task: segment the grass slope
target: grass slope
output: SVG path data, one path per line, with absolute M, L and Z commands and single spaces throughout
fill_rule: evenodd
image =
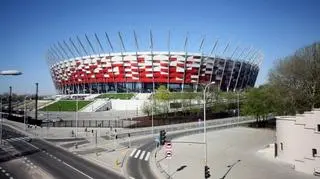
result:
M 76 101 L 74 100 L 61 100 L 57 102 L 56 102 L 41 109 L 40 111 L 76 111 Z M 93 101 L 80 101 L 79 99 L 78 104 L 78 110 L 79 110 L 85 106 L 92 102 Z
M 131 99 L 134 95 L 134 93 L 112 93 L 108 94 L 102 94 L 96 98 L 102 98 L 117 99 L 126 99 L 124 100 Z

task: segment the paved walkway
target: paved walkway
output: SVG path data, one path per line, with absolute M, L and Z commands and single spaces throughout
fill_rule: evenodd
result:
M 272 150 L 264 150 L 268 145 L 274 141 L 274 131 L 263 129 L 244 128 L 234 128 L 210 132 L 207 133 L 208 147 L 208 165 L 210 168 L 211 178 L 215 179 L 219 178 L 226 179 L 230 178 L 245 179 L 268 179 L 272 178 L 279 179 L 317 179 L 318 177 L 308 175 L 294 171 L 289 165 L 272 158 Z M 204 144 L 178 143 L 174 142 L 203 142 L 203 134 L 195 134 L 197 135 L 188 136 L 175 139 L 172 141 L 173 149 L 173 155 L 172 159 L 164 159 L 165 154 L 165 150 L 163 149 L 158 152 L 157 159 L 164 170 L 174 178 L 178 179 L 193 178 L 204 178 Z M 176 169 L 184 165 L 187 166 L 182 170 L 176 173 Z M 159 171 L 155 172 L 159 174 Z

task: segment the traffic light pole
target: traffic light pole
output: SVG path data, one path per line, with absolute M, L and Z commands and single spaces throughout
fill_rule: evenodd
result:
M 212 83 L 207 84 L 204 89 L 203 96 L 203 102 L 204 106 L 203 104 L 204 110 L 203 108 L 204 118 L 204 143 L 205 147 L 203 148 L 205 148 L 204 153 L 205 151 L 205 169 L 207 166 L 207 140 L 206 125 L 206 89 L 211 85 L 215 84 L 215 82 L 210 82 Z M 207 178 L 206 176 L 206 172 L 205 174 L 205 178 Z

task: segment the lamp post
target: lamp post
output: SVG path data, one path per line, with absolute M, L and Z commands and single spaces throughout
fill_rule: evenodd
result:
M 211 85 L 215 84 L 215 82 L 210 82 L 212 83 L 207 84 L 204 89 L 203 96 L 204 103 L 203 101 L 204 106 L 203 106 L 204 108 L 204 112 L 203 110 L 204 116 L 204 136 L 205 152 L 205 166 L 207 166 L 207 143 L 206 128 L 206 89 Z
M 237 94 L 237 118 L 238 124 L 237 124 L 239 127 L 240 123 L 239 125 L 240 119 L 240 101 L 239 103 L 240 99 L 240 90 L 236 91 L 236 89 L 234 89 L 234 92 L 238 93 Z
M 26 132 L 26 110 L 27 112 L 26 103 L 26 98 L 29 96 L 25 96 L 24 101 L 24 129 Z
M 14 76 L 21 75 L 22 73 L 22 72 L 15 70 L 6 70 L 4 71 L 0 71 L 0 75 L 5 76 Z M 2 111 L 2 96 L 1 98 L 1 111 L 0 109 L 1 115 L 1 121 L 0 136 L 0 145 L 2 145 L 2 132 L 3 126 Z M 10 108 L 9 111 L 11 110 Z
M 0 141 L 0 145 L 2 145 L 2 126 L 3 122 L 2 115 L 2 97 L 1 95 L 0 104 L 0 112 L 1 126 L 1 130 Z

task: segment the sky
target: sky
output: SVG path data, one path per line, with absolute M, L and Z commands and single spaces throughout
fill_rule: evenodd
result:
M 20 94 L 30 94 L 35 93 L 35 83 L 39 82 L 39 94 L 44 95 L 56 94 L 46 61 L 46 54 L 48 49 L 58 42 L 68 41 L 70 37 L 75 40 L 78 35 L 83 42 L 85 33 L 93 41 L 96 32 L 107 49 L 104 33 L 108 32 L 116 51 L 120 51 L 118 32 L 122 34 L 127 52 L 135 50 L 133 35 L 133 30 L 137 34 L 140 51 L 149 51 L 149 31 L 152 30 L 154 45 L 154 50 L 161 51 L 167 50 L 167 39 L 169 30 L 171 35 L 170 44 L 171 50 L 183 51 L 185 38 L 188 36 L 187 50 L 191 52 L 198 52 L 201 39 L 205 38 L 203 51 L 209 52 L 215 41 L 219 39 L 217 53 L 223 49 L 230 41 L 230 47 L 226 54 L 232 54 L 235 48 L 246 49 L 251 47 L 262 52 L 264 57 L 256 84 L 260 85 L 266 83 L 268 79 L 268 72 L 273 66 L 277 59 L 293 54 L 295 50 L 320 40 L 320 20 L 319 15 L 320 1 L 316 0 L 301 1 L 289 0 L 214 0 L 181 1 L 169 0 L 154 1 L 128 0 L 107 1 L 63 0 L 0 0 L 0 70 L 14 69 L 24 73 L 20 76 L 0 76 L 0 93 L 8 92 L 9 86 L 13 86 L 13 92 Z

